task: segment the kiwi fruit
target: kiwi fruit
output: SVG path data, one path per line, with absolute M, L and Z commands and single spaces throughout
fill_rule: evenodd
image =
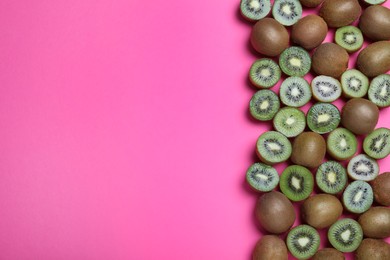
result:
M 291 155 L 292 149 L 290 141 L 282 134 L 278 132 L 274 131 L 264 132 L 258 139 L 257 142 L 257 147 L 256 152 L 261 161 L 267 164 L 273 164 L 283 162 L 289 159 L 290 155 Z
M 320 16 L 324 18 L 329 27 L 334 27 L 336 28 L 345 26 L 350 24 L 354 22 L 360 16 L 362 8 L 357 0 L 325 0 L 322 5 L 319 11 Z
M 299 259 L 308 259 L 314 255 L 318 251 L 320 244 L 320 236 L 316 229 L 310 226 L 306 225 L 299 225 L 291 230 L 288 234 L 286 240 L 288 249 L 293 256 Z
M 358 70 L 359 70 L 368 77 L 375 77 L 379 75 L 384 74 L 390 70 L 390 41 L 379 41 L 369 45 L 360 52 L 357 58 L 357 63 L 356 63 Z
M 346 50 L 338 45 L 333 43 L 324 43 L 319 46 L 314 52 L 312 58 L 312 67 L 314 72 L 318 75 L 322 75 L 329 76 L 335 78 L 339 78 L 345 70 L 347 70 L 349 60 L 349 56 Z
M 366 238 L 361 243 L 355 254 L 355 259 L 360 260 L 381 260 L 390 259 L 390 245 L 387 243 L 381 240 Z
M 335 35 L 335 42 L 340 46 L 344 48 L 347 52 L 352 53 L 357 51 L 360 50 L 363 45 L 364 39 L 362 33 L 359 28 L 358 28 L 354 26 L 346 26 L 337 29 Z
M 273 234 L 280 234 L 285 232 L 291 228 L 296 219 L 295 211 L 293 205 L 289 199 L 283 194 L 279 192 L 275 191 L 268 192 L 270 193 L 265 193 L 261 196 L 259 198 L 256 205 L 255 215 L 261 226 L 267 231 Z
M 258 241 L 253 252 L 253 255 L 252 260 L 263 260 L 267 259 L 278 260 L 288 260 L 288 252 L 287 247 L 285 243 L 282 239 L 275 235 L 265 235 Z
M 343 253 L 333 248 L 325 248 L 320 250 L 313 256 L 312 260 L 345 260 L 345 257 Z
M 324 102 L 332 102 L 339 98 L 340 97 L 342 92 L 341 88 L 341 84 L 337 79 L 327 76 L 317 76 L 312 80 L 311 85 L 313 96 L 317 101 Z
M 252 30 L 251 37 L 251 43 L 254 49 L 258 52 L 264 55 L 272 57 L 277 56 L 284 50 L 288 47 L 289 43 L 289 34 L 287 30 L 284 26 L 274 19 L 270 18 L 264 18 L 257 21 Z
M 328 227 L 337 221 L 340 216 L 341 216 L 343 211 L 343 207 L 340 201 L 334 196 L 326 194 L 318 194 L 308 198 L 302 205 L 301 209 L 303 221 L 313 227 L 317 229 L 322 229 Z
M 300 0 L 301 4 L 306 7 L 310 8 L 314 8 L 320 5 L 323 1 L 324 0 Z
M 310 129 L 314 132 L 321 134 L 329 133 L 330 132 L 337 128 L 340 122 L 340 113 L 337 107 L 332 104 L 326 103 L 315 103 L 309 110 L 307 116 L 307 124 Z
M 347 183 L 347 175 L 346 171 L 343 166 L 339 163 L 334 161 L 327 161 L 319 166 L 316 173 L 316 182 L 319 189 L 326 193 L 332 194 L 336 194 L 342 191 L 345 187 Z
M 269 0 L 241 0 L 240 7 L 241 14 L 242 14 L 244 18 L 250 21 L 257 21 L 265 17 L 270 13 L 271 9 L 271 1 Z
M 347 169 L 348 175 L 354 180 L 370 181 L 375 179 L 378 176 L 379 172 L 379 166 L 377 162 L 372 158 L 364 154 L 359 154 L 351 159 L 348 164 Z
M 279 95 L 280 95 L 281 102 L 287 106 L 294 107 L 299 107 L 303 106 L 309 102 L 312 96 L 309 83 L 303 78 L 299 77 L 289 77 L 283 81 L 280 87 Z
M 370 133 L 374 130 L 379 118 L 379 110 L 377 106 L 372 102 L 366 99 L 360 98 L 353 98 L 348 101 L 343 107 L 341 114 L 341 124 L 353 133 L 357 135 L 365 135 Z
M 288 198 L 293 201 L 301 201 L 309 197 L 312 191 L 313 191 L 314 183 L 313 175 L 311 173 L 308 169 L 302 166 L 296 165 L 291 165 L 286 168 L 282 173 L 280 177 L 280 188 L 283 193 Z
M 359 26 L 364 35 L 374 41 L 383 41 L 390 40 L 390 10 L 383 6 L 378 5 L 374 6 L 369 6 L 363 13 L 360 18 Z M 375 1 L 379 2 L 384 0 L 368 0 L 373 2 Z
M 279 58 L 279 64 L 282 71 L 286 74 L 290 76 L 294 76 L 301 77 L 305 75 L 310 71 L 311 65 L 311 59 L 309 53 L 301 47 L 292 46 L 284 50 L 281 54 Z
M 383 74 L 376 77 L 371 81 L 370 86 L 368 92 L 368 97 L 370 101 L 371 101 L 379 107 L 383 108 L 386 107 L 390 106 L 390 75 L 387 74 Z
M 313 49 L 317 47 L 325 40 L 328 30 L 327 24 L 320 16 L 316 15 L 307 15 L 299 20 L 296 24 L 293 25 L 291 33 L 291 37 L 293 42 L 299 45 L 308 50 Z
M 362 73 L 359 71 L 355 69 L 351 69 L 344 72 L 341 77 L 341 84 L 343 93 L 345 97 L 350 98 L 359 98 L 364 97 L 367 93 L 369 85 L 369 81 L 367 77 Z
M 390 206 L 390 172 L 386 172 L 379 175 L 372 181 L 370 183 L 372 187 L 374 194 L 374 198 L 377 203 L 384 206 Z
M 378 206 L 380 207 L 373 207 L 360 216 L 358 220 L 363 230 L 364 236 L 371 238 L 376 238 L 381 239 L 390 237 L 390 208 L 384 207 Z
M 390 129 L 386 128 L 379 128 L 375 130 L 364 139 L 363 146 L 364 152 L 369 156 L 375 159 L 382 159 L 386 157 L 390 154 Z
M 286 107 L 279 110 L 279 111 L 275 116 L 273 120 L 274 129 L 281 133 L 287 137 L 294 137 L 298 135 L 303 132 L 306 126 L 306 118 L 304 113 L 300 110 L 296 108 L 290 107 Z
M 278 173 L 274 167 L 260 163 L 256 163 L 252 165 L 251 165 L 247 171 L 246 176 L 246 180 L 249 185 L 256 191 L 263 192 L 268 192 L 274 189 L 279 183 L 279 177 Z
M 371 5 L 379 5 L 387 1 L 388 0 L 363 0 L 364 3 Z
M 296 164 L 309 168 L 315 168 L 319 166 L 322 162 L 324 158 L 326 151 L 326 144 L 324 138 L 320 135 L 316 133 L 312 132 L 303 132 L 294 139 L 293 146 L 291 157 L 291 161 Z
M 272 120 L 275 115 L 278 111 L 280 107 L 280 102 L 278 97 L 273 91 L 269 90 L 258 90 L 253 96 L 250 101 L 249 108 L 251 114 L 253 118 L 254 118 L 261 121 L 267 121 Z
M 373 192 L 371 186 L 366 182 L 358 180 L 359 181 L 354 181 L 347 186 L 343 194 L 343 204 L 347 210 L 353 213 L 359 214 L 364 212 L 368 210 L 371 206 L 373 202 Z
M 353 157 L 357 151 L 358 142 L 354 134 L 348 130 L 344 128 L 337 128 L 330 133 L 327 138 L 327 150 L 328 154 L 337 160 L 341 161 L 343 160 L 347 160 Z
M 329 241 L 334 248 L 344 253 L 348 252 L 352 252 L 356 250 L 359 246 L 363 238 L 363 232 L 361 227 L 358 222 L 350 218 L 345 218 L 338 221 L 332 225 L 328 231 L 328 237 Z
M 275 0 L 273 5 L 272 12 L 273 17 L 282 24 L 286 26 L 290 26 L 294 24 L 301 18 L 302 14 L 302 8 L 301 3 L 297 0 Z
M 270 59 L 264 58 L 254 62 L 250 68 L 249 77 L 252 84 L 259 88 L 270 88 L 276 84 L 279 80 L 281 76 L 281 71 L 277 63 Z

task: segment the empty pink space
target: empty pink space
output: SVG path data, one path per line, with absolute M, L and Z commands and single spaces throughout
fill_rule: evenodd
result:
M 271 128 L 269 124 L 255 122 L 248 114 L 248 102 L 255 91 L 247 82 L 248 68 L 257 57 L 248 46 L 251 25 L 242 20 L 238 10 L 240 0 L 190 1 L 169 0 L 139 1 L 115 0 L 51 0 L 29 1 L 1 0 L 0 5 L 0 259 L 251 259 L 251 252 L 261 233 L 256 227 L 253 212 L 257 196 L 249 191 L 245 183 L 245 170 L 255 161 L 254 148 L 258 135 Z M 390 127 L 390 112 L 383 109 L 378 126 Z M 381 172 L 390 170 L 390 161 L 386 159 L 380 162 Z

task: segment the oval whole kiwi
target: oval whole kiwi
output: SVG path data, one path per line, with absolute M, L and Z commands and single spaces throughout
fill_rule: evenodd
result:
M 300 0 L 301 4 L 306 7 L 313 8 L 318 6 L 325 0 Z
M 390 208 L 378 206 L 371 208 L 360 216 L 358 221 L 362 228 L 364 233 L 365 237 L 382 239 L 390 236 Z
M 335 78 L 339 78 L 343 73 L 343 72 L 347 70 L 349 60 L 349 56 L 346 50 L 338 45 L 333 43 L 324 43 L 319 46 L 314 52 L 312 59 L 312 67 L 315 73 L 319 75 L 324 75 L 329 76 Z
M 312 260 L 344 260 L 345 258 L 344 254 L 341 252 L 333 248 L 325 248 L 320 250 L 313 256 Z
M 315 48 L 321 44 L 324 40 L 326 36 L 328 31 L 328 27 L 325 21 L 320 16 L 316 15 L 309 15 L 300 19 L 292 28 L 291 37 L 292 37 L 292 41 L 299 45 L 308 50 Z
M 390 206 L 390 172 L 386 172 L 379 175 L 371 182 L 370 183 L 373 189 L 375 201 L 380 204 L 386 206 Z
M 366 238 L 361 243 L 357 250 L 356 249 L 355 255 L 357 260 L 379 260 L 390 259 L 390 245 L 387 243 L 381 240 Z
M 311 132 L 305 132 L 297 136 L 294 141 L 292 150 L 291 161 L 296 164 L 304 166 L 310 168 L 315 168 L 319 166 L 322 162 L 324 158 L 326 151 L 326 143 L 323 137 L 317 133 Z
M 357 60 L 357 67 L 362 73 L 368 77 L 375 77 L 381 74 L 385 74 L 386 72 L 390 70 L 390 41 L 379 41 L 369 45 L 359 53 Z
M 288 258 L 288 252 L 287 247 L 285 243 L 282 239 L 275 235 L 265 235 L 258 241 L 255 247 L 253 254 L 253 260 L 262 260 L 266 259 L 281 260 L 287 260 Z
M 361 6 L 357 0 L 325 0 L 322 5 L 320 9 L 320 16 L 324 18 L 329 27 L 336 27 L 336 28 L 348 25 L 355 21 L 359 17 L 361 13 Z
M 284 26 L 274 19 L 270 18 L 265 18 L 260 20 L 254 25 L 251 36 L 251 42 L 254 49 L 260 53 L 272 57 L 278 55 L 289 46 L 289 36 L 288 32 Z
M 365 36 L 375 41 L 390 40 L 390 9 L 387 8 L 380 5 L 375 5 L 369 7 L 365 10 L 360 18 L 359 27 Z

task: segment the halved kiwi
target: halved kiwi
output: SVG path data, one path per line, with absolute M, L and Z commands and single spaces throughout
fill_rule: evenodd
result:
M 364 2 L 370 5 L 379 5 L 387 1 L 388 0 L 363 0 Z
M 345 188 L 347 181 L 347 175 L 346 171 L 343 166 L 339 163 L 334 161 L 327 161 L 321 165 L 317 170 L 316 175 L 316 181 L 317 185 L 323 192 L 331 194 L 336 194 L 340 192 Z
M 300 110 L 296 108 L 290 107 L 286 107 L 279 110 L 279 111 L 275 116 L 273 120 L 273 124 L 275 129 L 279 132 L 283 134 L 287 137 L 294 137 L 298 135 L 303 132 L 306 126 L 306 118 L 304 113 Z
M 390 106 L 390 75 L 386 74 L 383 74 L 376 77 L 371 81 L 370 86 L 368 92 L 368 97 L 370 101 L 371 101 L 379 107 L 386 107 Z
M 347 170 L 348 174 L 352 179 L 356 180 L 369 181 L 373 180 L 378 176 L 379 172 L 379 166 L 377 162 L 372 158 L 364 154 L 359 154 L 351 159 L 348 164 Z
M 280 107 L 280 102 L 278 97 L 273 91 L 269 90 L 258 90 L 253 96 L 250 101 L 249 107 L 251 115 L 256 119 L 262 121 L 266 121 L 271 120 L 278 111 Z
M 341 77 L 341 84 L 344 95 L 348 98 L 360 98 L 366 95 L 368 90 L 369 85 L 369 81 L 367 77 L 362 73 L 359 71 L 355 69 L 351 69 L 344 72 Z
M 324 134 L 332 131 L 337 128 L 339 124 L 341 119 L 340 117 L 340 113 L 337 107 L 332 104 L 326 103 L 315 103 L 309 110 L 307 116 L 307 125 L 312 131 L 320 134 Z
M 332 246 L 338 250 L 342 252 L 352 252 L 356 250 L 359 246 L 363 238 L 363 232 L 360 224 L 356 221 L 350 218 L 345 218 L 338 221 L 332 225 L 328 231 L 328 238 Z
M 282 173 L 280 177 L 280 189 L 290 200 L 295 201 L 301 201 L 309 197 L 313 190 L 314 184 L 314 179 L 312 173 L 306 168 L 302 166 L 296 165 L 291 165 L 286 168 Z
M 292 148 L 290 141 L 282 134 L 278 132 L 274 131 L 264 132 L 258 139 L 257 142 L 257 147 L 256 151 L 258 156 L 260 160 L 267 164 L 273 164 L 282 162 L 287 160 L 291 156 Z
M 271 1 L 269 0 L 241 0 L 240 9 L 241 13 L 244 17 L 245 18 L 250 21 L 256 21 L 261 19 L 265 17 L 270 13 L 271 9 Z
M 284 50 L 281 54 L 279 58 L 279 64 L 282 71 L 286 74 L 290 76 L 296 76 L 301 77 L 305 75 L 310 71 L 311 65 L 311 58 L 308 52 L 304 49 L 300 47 L 293 46 Z
M 273 5 L 272 12 L 273 16 L 277 21 L 286 26 L 290 26 L 296 23 L 302 16 L 302 8 L 301 3 L 297 0 L 275 0 Z
M 246 176 L 246 180 L 249 185 L 255 190 L 261 192 L 267 192 L 272 190 L 278 185 L 279 181 L 279 177 L 278 173 L 274 167 L 264 164 L 260 163 L 256 163 L 252 165 L 251 165 L 247 171 Z
M 371 187 L 367 182 L 358 180 L 359 181 L 354 181 L 347 186 L 343 194 L 343 204 L 347 210 L 353 213 L 359 214 L 364 212 L 368 210 L 371 206 L 373 202 L 373 191 Z
M 390 153 L 390 129 L 386 128 L 379 128 L 375 130 L 372 133 L 365 137 L 363 144 L 363 148 L 365 153 L 369 156 L 375 159 L 381 159 L 387 157 Z
M 299 77 L 289 77 L 282 82 L 279 93 L 281 101 L 284 104 L 291 107 L 299 107 L 303 106 L 309 102 L 312 96 L 309 83 L 303 78 Z
M 291 254 L 295 257 L 299 259 L 308 259 L 314 255 L 318 251 L 320 244 L 320 236 L 317 230 L 312 227 L 308 225 L 300 225 L 292 229 L 291 229 L 287 236 L 287 246 Z
M 336 31 L 335 36 L 335 42 L 340 46 L 347 50 L 347 52 L 352 53 L 358 51 L 363 45 L 364 40 L 363 35 L 360 29 L 354 26 L 345 26 L 340 28 L 339 27 Z
M 267 58 L 263 58 L 263 59 L 258 60 L 253 63 L 250 69 L 249 76 L 250 80 L 256 87 L 261 88 L 270 88 L 276 84 L 279 80 L 281 76 L 281 71 L 277 63 L 272 60 Z
M 316 100 L 322 102 L 332 102 L 339 98 L 340 97 L 342 92 L 341 90 L 341 86 L 340 82 L 336 79 L 328 76 L 317 76 L 312 80 L 311 85 L 313 95 Z
M 347 160 L 353 157 L 353 156 L 357 151 L 358 142 L 354 134 L 347 129 L 343 128 L 337 128 L 331 132 L 328 136 L 327 141 L 327 148 L 328 154 L 337 160 Z

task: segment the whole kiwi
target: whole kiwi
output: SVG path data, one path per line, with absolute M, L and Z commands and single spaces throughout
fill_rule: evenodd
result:
M 369 7 L 365 10 L 360 18 L 359 27 L 365 36 L 373 40 L 373 41 L 390 40 L 390 9 L 387 8 L 380 5 L 375 5 Z
M 369 100 L 361 98 L 353 98 L 346 103 L 342 109 L 341 116 L 341 124 L 346 128 L 355 134 L 360 135 L 365 135 L 370 133 L 374 130 L 379 118 L 379 110 L 377 106 Z
M 338 45 L 333 43 L 324 43 L 319 46 L 314 52 L 312 59 L 312 67 L 315 73 L 319 75 L 323 75 L 330 76 L 335 78 L 339 78 L 342 74 L 348 68 L 349 56 L 346 50 Z
M 318 6 L 324 1 L 322 0 L 300 0 L 301 4 L 306 7 L 313 8 Z
M 325 0 L 322 5 L 319 12 L 320 16 L 324 18 L 329 27 L 336 27 L 336 28 L 348 25 L 354 22 L 360 16 L 361 12 L 361 6 L 357 0 Z
M 301 209 L 303 221 L 316 229 L 320 229 L 328 227 L 335 223 L 342 214 L 343 210 L 343 207 L 340 201 L 334 196 L 327 194 L 319 194 L 308 198 L 302 205 Z
M 324 158 L 326 151 L 326 143 L 323 137 L 317 133 L 311 132 L 303 132 L 294 139 L 292 151 L 291 161 L 296 164 L 304 166 L 310 168 L 315 168 L 319 166 L 322 162 Z
M 258 241 L 255 247 L 253 254 L 253 260 L 263 260 L 267 259 L 278 260 L 287 260 L 288 258 L 288 252 L 287 247 L 284 241 L 277 236 L 275 235 L 265 235 Z
M 292 28 L 292 34 L 291 32 L 292 41 L 297 44 L 308 50 L 314 49 L 321 44 L 324 40 L 326 36 L 328 31 L 328 27 L 325 21 L 320 16 L 316 15 L 309 15 L 300 19 Z
M 386 41 L 379 41 L 369 45 L 359 53 L 357 60 L 357 68 L 364 74 L 368 77 L 375 77 L 381 74 L 383 74 L 390 70 L 390 42 Z
M 371 208 L 360 216 L 358 221 L 362 228 L 365 237 L 382 239 L 390 236 L 390 208 L 386 207 L 377 206 Z
M 390 259 L 390 245 L 387 243 L 381 240 L 367 238 L 363 240 L 355 253 L 356 258 L 354 259 L 361 260 L 379 260 Z
M 254 25 L 251 36 L 251 42 L 254 49 L 260 53 L 272 57 L 278 55 L 289 46 L 289 35 L 287 30 L 284 26 L 274 19 L 270 18 L 265 18 L 260 20 Z
M 375 201 L 380 204 L 386 206 L 390 206 L 390 172 L 386 172 L 379 175 L 370 183 L 372 187 L 374 195 Z
M 341 252 L 333 248 L 325 248 L 320 250 L 313 256 L 312 260 L 344 260 L 345 258 L 344 254 Z
M 279 192 L 273 191 L 268 193 L 263 194 L 258 200 L 256 206 L 255 214 L 262 227 L 267 231 L 273 234 L 280 234 L 289 230 L 295 221 L 296 217 L 295 213 L 294 208 L 290 200 L 283 194 Z

